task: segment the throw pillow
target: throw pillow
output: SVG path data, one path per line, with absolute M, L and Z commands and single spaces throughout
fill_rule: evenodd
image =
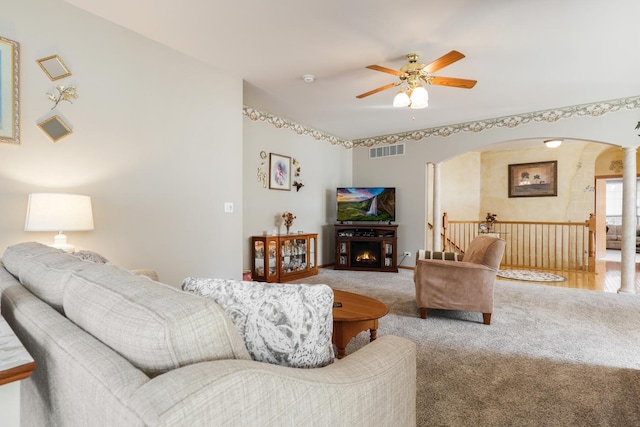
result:
M 455 252 L 445 252 L 418 250 L 418 259 L 426 259 L 447 260 L 458 261 L 458 254 Z
M 333 291 L 328 285 L 282 284 L 188 277 L 184 281 L 182 285 L 183 290 L 214 299 L 226 312 L 238 328 L 253 360 L 291 367 L 306 368 L 323 367 L 333 362 L 334 356 L 332 341 L 333 315 Z

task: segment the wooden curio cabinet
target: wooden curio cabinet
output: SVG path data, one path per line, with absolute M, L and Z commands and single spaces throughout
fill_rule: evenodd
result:
M 252 277 L 254 281 L 271 282 L 286 282 L 318 274 L 317 259 L 317 234 L 290 234 L 274 236 L 252 236 Z

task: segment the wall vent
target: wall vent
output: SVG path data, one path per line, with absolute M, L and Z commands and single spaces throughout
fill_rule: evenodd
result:
M 399 143 L 397 144 L 390 145 L 379 147 L 374 147 L 369 149 L 369 159 L 377 158 L 395 156 L 400 156 L 405 154 L 405 143 Z

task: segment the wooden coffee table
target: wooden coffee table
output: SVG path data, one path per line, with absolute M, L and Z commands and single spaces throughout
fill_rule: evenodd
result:
M 332 341 L 336 346 L 338 351 L 337 358 L 340 359 L 346 355 L 346 347 L 350 340 L 359 333 L 368 329 L 370 332 L 370 341 L 374 341 L 377 337 L 378 320 L 389 312 L 385 304 L 378 300 L 366 296 L 339 290 L 334 290 L 333 327 L 333 334 Z M 342 307 L 335 307 L 335 303 L 341 303 Z

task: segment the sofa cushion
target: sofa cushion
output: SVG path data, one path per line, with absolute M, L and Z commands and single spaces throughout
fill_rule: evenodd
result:
M 14 276 L 31 292 L 57 310 L 63 312 L 62 305 L 64 289 L 69 278 L 73 272 L 95 266 L 95 263 L 86 261 L 55 248 L 35 242 L 28 242 L 10 246 L 5 250 L 2 259 L 6 269 Z
M 78 271 L 70 275 L 64 292 L 63 305 L 67 317 L 79 326 L 116 351 L 149 376 L 155 376 L 179 367 L 199 362 L 223 359 L 250 359 L 241 337 L 230 319 L 214 301 L 196 297 L 169 286 L 154 281 L 143 275 L 137 275 L 109 264 L 93 264 L 94 268 Z
M 212 298 L 223 307 L 238 328 L 253 360 L 292 367 L 307 368 L 321 367 L 332 363 L 334 358 L 333 347 L 331 342 L 333 323 L 333 291 L 328 285 L 281 284 L 187 277 L 182 286 L 185 291 Z

